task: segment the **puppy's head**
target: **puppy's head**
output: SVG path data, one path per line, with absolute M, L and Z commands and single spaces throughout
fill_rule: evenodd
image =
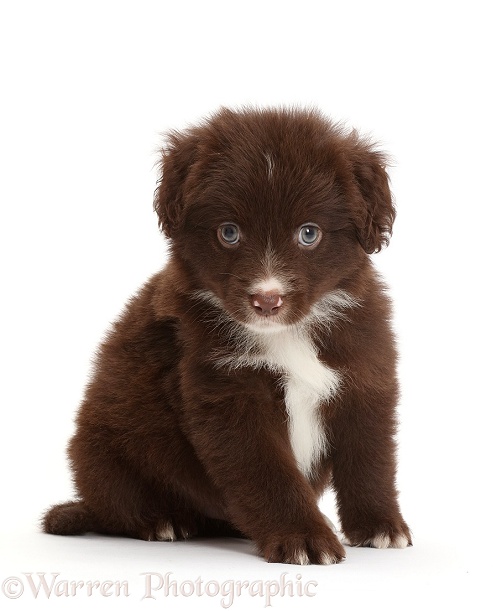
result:
M 395 214 L 382 154 L 354 133 L 348 134 L 315 111 L 283 110 L 247 110 L 239 113 L 224 109 L 204 123 L 181 133 L 171 133 L 162 152 L 161 174 L 155 200 L 160 226 L 172 243 L 172 253 L 188 268 L 194 290 L 222 308 L 235 320 L 255 330 L 264 332 L 278 330 L 318 314 L 322 306 L 342 306 L 351 297 L 344 289 L 366 260 L 368 253 L 379 251 L 389 238 Z

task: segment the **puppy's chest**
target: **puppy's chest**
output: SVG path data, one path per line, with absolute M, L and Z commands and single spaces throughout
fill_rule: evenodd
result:
M 340 390 L 341 378 L 339 372 L 329 367 L 319 359 L 315 345 L 307 334 L 301 334 L 295 331 L 288 330 L 283 332 L 260 336 L 257 340 L 253 350 L 227 360 L 227 364 L 235 367 L 248 366 L 258 369 L 263 367 L 279 376 L 284 390 L 284 398 L 288 415 L 288 427 L 291 446 L 299 468 L 308 478 L 316 464 L 327 450 L 327 440 L 319 409 L 321 404 L 329 400 Z

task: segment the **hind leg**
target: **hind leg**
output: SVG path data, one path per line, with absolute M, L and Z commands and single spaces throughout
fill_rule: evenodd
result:
M 190 538 L 196 535 L 205 536 L 239 536 L 238 532 L 225 520 L 224 509 L 216 491 L 206 477 L 188 444 L 176 446 L 176 461 L 166 460 L 167 456 L 174 453 L 172 438 L 167 446 L 156 447 L 155 439 L 149 439 L 149 446 L 131 457 L 131 462 L 126 459 L 128 449 L 117 445 L 115 437 L 106 427 L 88 426 L 81 425 L 69 444 L 69 456 L 72 463 L 75 483 L 80 501 L 55 507 L 46 516 L 44 526 L 45 531 L 60 534 L 78 534 L 91 531 L 106 534 L 125 536 L 146 540 L 161 540 L 170 541 Z M 205 511 L 210 508 L 213 518 L 205 517 Z M 179 464 L 191 466 L 181 470 Z
M 107 534 L 125 536 L 145 540 L 171 541 L 190 538 L 196 535 L 198 530 L 199 515 L 172 490 L 167 489 L 161 491 L 150 485 L 141 484 L 137 482 L 133 485 L 129 485 L 124 495 L 119 498 L 115 490 L 111 504 L 104 506 L 100 498 L 99 504 L 95 503 L 95 499 L 88 501 L 91 513 L 96 517 L 96 526 L 95 531 Z
M 106 511 L 91 505 L 84 501 L 78 500 L 53 506 L 46 512 L 42 519 L 42 528 L 47 534 L 70 535 L 80 535 L 90 532 L 130 537 L 144 540 L 171 541 L 190 538 L 199 533 L 207 535 L 215 529 L 210 527 L 206 533 L 206 525 L 204 517 L 197 514 L 196 510 L 191 510 L 187 507 L 182 511 L 166 504 L 162 507 L 152 504 L 145 504 L 144 511 L 136 513 L 137 507 L 128 511 L 128 505 L 122 505 L 119 512 L 113 510 L 109 507 Z M 223 536 L 224 528 L 220 526 L 220 531 Z
M 47 534 L 70 535 L 81 535 L 87 532 L 95 532 L 108 534 L 123 535 L 144 540 L 171 541 L 190 538 L 197 535 L 205 537 L 226 537 L 247 538 L 242 533 L 226 521 L 206 517 L 195 512 L 185 511 L 182 516 L 179 512 L 167 514 L 149 524 L 142 521 L 137 528 L 131 528 L 130 522 L 126 528 L 114 527 L 99 521 L 95 514 L 87 506 L 83 501 L 70 501 L 50 508 L 42 518 L 42 528 Z
M 94 444 L 76 434 L 69 447 L 69 454 L 73 464 L 76 488 L 80 501 L 76 503 L 68 503 L 52 509 L 45 517 L 44 530 L 58 534 L 79 534 L 90 531 L 113 535 L 118 535 L 147 540 L 170 540 L 188 538 L 197 532 L 198 513 L 176 490 L 140 476 L 137 471 L 110 451 L 110 444 L 99 441 L 99 434 L 94 434 Z
M 131 516 L 119 516 L 115 516 L 108 512 L 104 515 L 91 509 L 84 501 L 70 501 L 50 508 L 42 518 L 42 528 L 47 534 L 70 535 L 80 535 L 89 532 L 94 532 L 113 535 L 119 535 L 146 540 L 173 541 L 179 539 L 187 539 L 195 535 L 199 531 L 196 516 L 186 512 L 181 516 L 179 512 L 165 511 L 160 518 L 154 515 L 150 506 L 148 509 L 149 515 L 145 512 L 144 516 L 135 523 Z M 124 506 L 123 510 L 128 510 Z
M 196 536 L 203 537 L 230 537 L 247 538 L 242 533 L 226 520 L 211 518 L 204 515 L 191 506 L 172 489 L 166 491 L 162 498 L 155 506 L 151 505 L 145 511 L 145 516 L 148 512 L 149 517 L 148 521 L 142 520 L 135 528 L 124 531 L 120 531 L 112 533 L 152 541 L 169 541 L 186 540 Z

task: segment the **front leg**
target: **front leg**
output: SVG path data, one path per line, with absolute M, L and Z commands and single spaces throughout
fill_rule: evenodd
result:
M 204 384 L 199 370 L 197 387 L 185 385 L 185 430 L 211 480 L 222 493 L 231 522 L 257 544 L 259 551 L 268 562 L 296 564 L 328 564 L 340 562 L 345 556 L 344 549 L 320 512 L 312 488 L 296 466 L 289 441 L 284 409 L 279 405 L 270 385 L 254 372 L 239 371 L 239 376 L 220 376 L 211 370 L 211 378 Z
M 366 546 L 380 548 L 402 548 L 412 545 L 410 530 L 400 514 L 395 483 L 396 472 L 395 419 L 392 396 L 386 398 L 375 393 L 374 396 L 356 396 L 338 412 L 334 428 L 333 484 L 336 495 L 339 515 L 346 543 L 355 546 Z

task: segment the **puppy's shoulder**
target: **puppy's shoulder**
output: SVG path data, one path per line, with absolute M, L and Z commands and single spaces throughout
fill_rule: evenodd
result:
M 186 306 L 189 291 L 188 282 L 183 272 L 175 260 L 171 259 L 163 269 L 153 276 L 150 279 L 144 286 L 141 291 L 151 307 L 153 316 L 157 319 L 180 319 Z

